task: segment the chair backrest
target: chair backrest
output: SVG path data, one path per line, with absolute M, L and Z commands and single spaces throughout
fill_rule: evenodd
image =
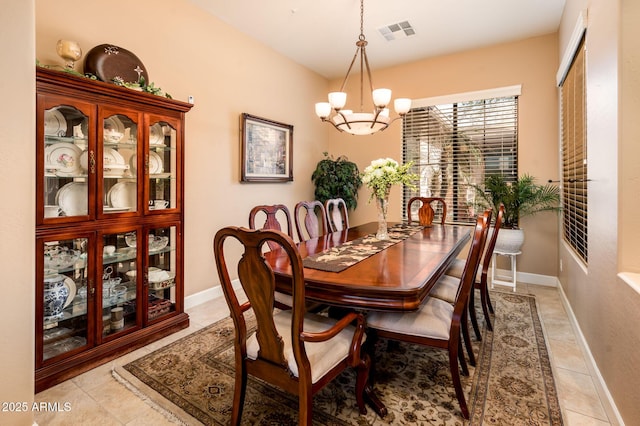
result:
M 408 223 L 410 224 L 413 222 L 412 213 L 412 204 L 419 201 L 421 204 L 418 210 L 418 223 L 421 225 L 427 226 L 431 225 L 436 214 L 437 211 L 441 216 L 441 224 L 445 224 L 447 209 L 446 203 L 443 198 L 433 197 L 413 197 L 408 201 L 407 208 Z M 437 203 L 436 210 L 433 209 L 431 203 Z
M 273 205 L 258 205 L 251 209 L 249 216 L 249 228 L 253 230 L 260 229 L 278 230 L 286 233 L 290 238 L 294 238 L 290 213 L 287 207 L 282 204 L 277 204 Z M 265 221 L 261 228 L 256 227 L 256 218 L 261 213 L 265 214 Z M 284 231 L 282 225 L 278 219 L 278 216 L 283 216 L 286 223 L 286 231 Z M 278 247 L 278 244 L 270 241 L 268 244 L 269 248 L 272 250 Z
M 464 269 L 460 279 L 461 283 L 458 289 L 454 306 L 454 316 L 460 317 L 464 312 L 465 306 L 468 302 L 470 292 L 474 285 L 477 272 L 480 264 L 480 260 L 485 246 L 490 223 L 491 211 L 487 210 L 482 215 L 478 216 L 474 230 L 470 249 L 466 260 Z
M 349 224 L 347 208 L 345 201 L 341 198 L 336 198 L 334 199 L 329 199 L 325 201 L 325 208 L 327 216 L 327 219 L 331 232 L 338 232 L 349 228 Z
M 326 211 L 323 204 L 319 201 L 315 200 L 313 201 L 302 201 L 296 204 L 294 211 L 294 221 L 300 242 L 323 235 L 329 232 Z
M 491 263 L 491 260 L 496 243 L 498 235 L 504 216 L 504 205 L 501 205 L 498 211 L 495 221 L 493 231 L 486 245 L 486 247 L 482 261 L 481 281 L 483 281 L 486 283 L 488 271 Z
M 257 324 L 257 338 L 260 348 L 257 359 L 253 361 L 255 367 L 274 379 L 274 383 L 291 380 L 291 375 L 284 352 L 283 338 L 278 332 L 273 319 L 276 287 L 275 276 L 271 267 L 264 259 L 263 245 L 270 242 L 283 249 L 289 259 L 291 266 L 293 299 L 291 336 L 302 336 L 305 311 L 305 292 L 302 260 L 293 240 L 282 232 L 275 230 L 253 230 L 237 227 L 226 227 L 217 232 L 214 241 L 214 251 L 217 268 L 222 288 L 236 328 L 236 361 L 240 355 L 243 361 L 247 356 L 246 342 L 248 337 L 245 312 L 251 308 L 254 312 Z M 243 250 L 242 257 L 237 262 L 237 270 L 239 281 L 248 301 L 241 305 L 231 281 L 224 250 L 226 240 L 230 236 L 241 243 Z M 298 377 L 302 380 L 307 377 L 310 383 L 310 367 L 302 338 L 292 340 L 294 357 L 298 366 Z

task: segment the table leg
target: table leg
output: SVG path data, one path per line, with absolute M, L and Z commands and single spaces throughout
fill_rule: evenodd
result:
M 368 383 L 364 390 L 364 398 L 366 403 L 383 419 L 389 412 L 384 404 L 379 398 L 375 392 L 373 385 L 375 374 L 375 343 L 377 339 L 377 334 L 372 330 L 367 331 L 367 339 L 362 348 L 367 354 L 370 359 L 370 371 Z
M 388 412 L 386 407 L 383 402 L 379 399 L 371 385 L 365 386 L 365 401 L 382 419 L 386 416 Z

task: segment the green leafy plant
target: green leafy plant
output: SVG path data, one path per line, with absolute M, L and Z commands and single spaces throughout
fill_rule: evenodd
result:
M 533 176 L 525 174 L 513 182 L 508 182 L 502 175 L 491 175 L 486 178 L 483 186 L 477 185 L 471 185 L 476 191 L 478 207 L 491 208 L 496 213 L 502 203 L 505 208 L 503 227 L 517 229 L 519 218 L 529 216 L 542 211 L 559 211 L 560 193 L 558 187 L 552 184 L 542 185 L 537 185 Z
M 315 199 L 323 203 L 328 199 L 337 198 L 342 198 L 349 210 L 354 210 L 357 206 L 358 189 L 362 186 L 362 182 L 357 165 L 344 156 L 340 156 L 335 159 L 326 152 L 323 152 L 324 158 L 318 162 L 315 170 L 312 174 L 311 179 L 315 185 Z

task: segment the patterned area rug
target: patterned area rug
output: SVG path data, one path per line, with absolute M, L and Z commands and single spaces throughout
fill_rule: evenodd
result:
M 470 377 L 462 377 L 471 415 L 471 421 L 462 421 L 451 381 L 446 352 L 408 344 L 391 344 L 381 338 L 376 348 L 377 368 L 375 389 L 390 413 L 382 420 L 370 408 L 365 416 L 359 415 L 353 395 L 355 375 L 351 370 L 344 373 L 314 397 L 314 425 L 479 425 L 484 423 L 495 425 L 562 425 L 562 418 L 548 356 L 534 297 L 492 291 L 496 312 L 494 333 L 483 328 L 483 341 L 474 343 L 478 363 L 476 368 L 470 367 Z M 163 412 L 175 414 L 168 417 L 168 423 L 219 425 L 228 424 L 232 402 L 234 367 L 232 336 L 234 332 L 231 320 L 225 319 L 115 370 L 114 376 Z M 297 398 L 250 377 L 243 416 L 243 424 L 260 425 L 297 425 Z

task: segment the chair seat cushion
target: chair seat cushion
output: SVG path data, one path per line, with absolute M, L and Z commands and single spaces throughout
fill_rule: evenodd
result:
M 449 303 L 454 303 L 456 299 L 457 292 L 460 284 L 460 279 L 452 276 L 447 275 L 443 275 L 434 286 L 430 292 L 429 291 L 429 296 L 437 298 L 445 301 Z
M 425 302 L 418 311 L 397 313 L 395 312 L 370 312 L 367 317 L 367 326 L 371 328 L 395 333 L 430 338 L 444 340 L 449 340 L 450 330 L 454 309 L 451 304 L 436 298 L 428 297 Z
M 355 329 L 353 326 L 348 326 L 334 337 L 324 342 L 304 342 L 305 350 L 311 366 L 311 374 L 312 384 L 316 382 L 348 356 Z M 292 311 L 288 310 L 274 314 L 274 322 L 277 330 L 284 342 L 284 355 L 290 370 L 294 376 L 298 378 L 298 368 L 293 354 L 291 334 Z M 305 315 L 304 328 L 305 332 L 320 332 L 330 328 L 337 322 L 327 317 L 308 313 Z M 259 344 L 254 332 L 247 340 L 247 357 L 253 360 L 257 359 Z
M 461 278 L 466 263 L 466 259 L 455 259 L 446 271 L 445 274 L 452 277 Z M 480 260 L 479 266 L 476 275 L 476 282 L 480 282 L 482 274 L 482 268 L 484 260 L 484 255 Z

